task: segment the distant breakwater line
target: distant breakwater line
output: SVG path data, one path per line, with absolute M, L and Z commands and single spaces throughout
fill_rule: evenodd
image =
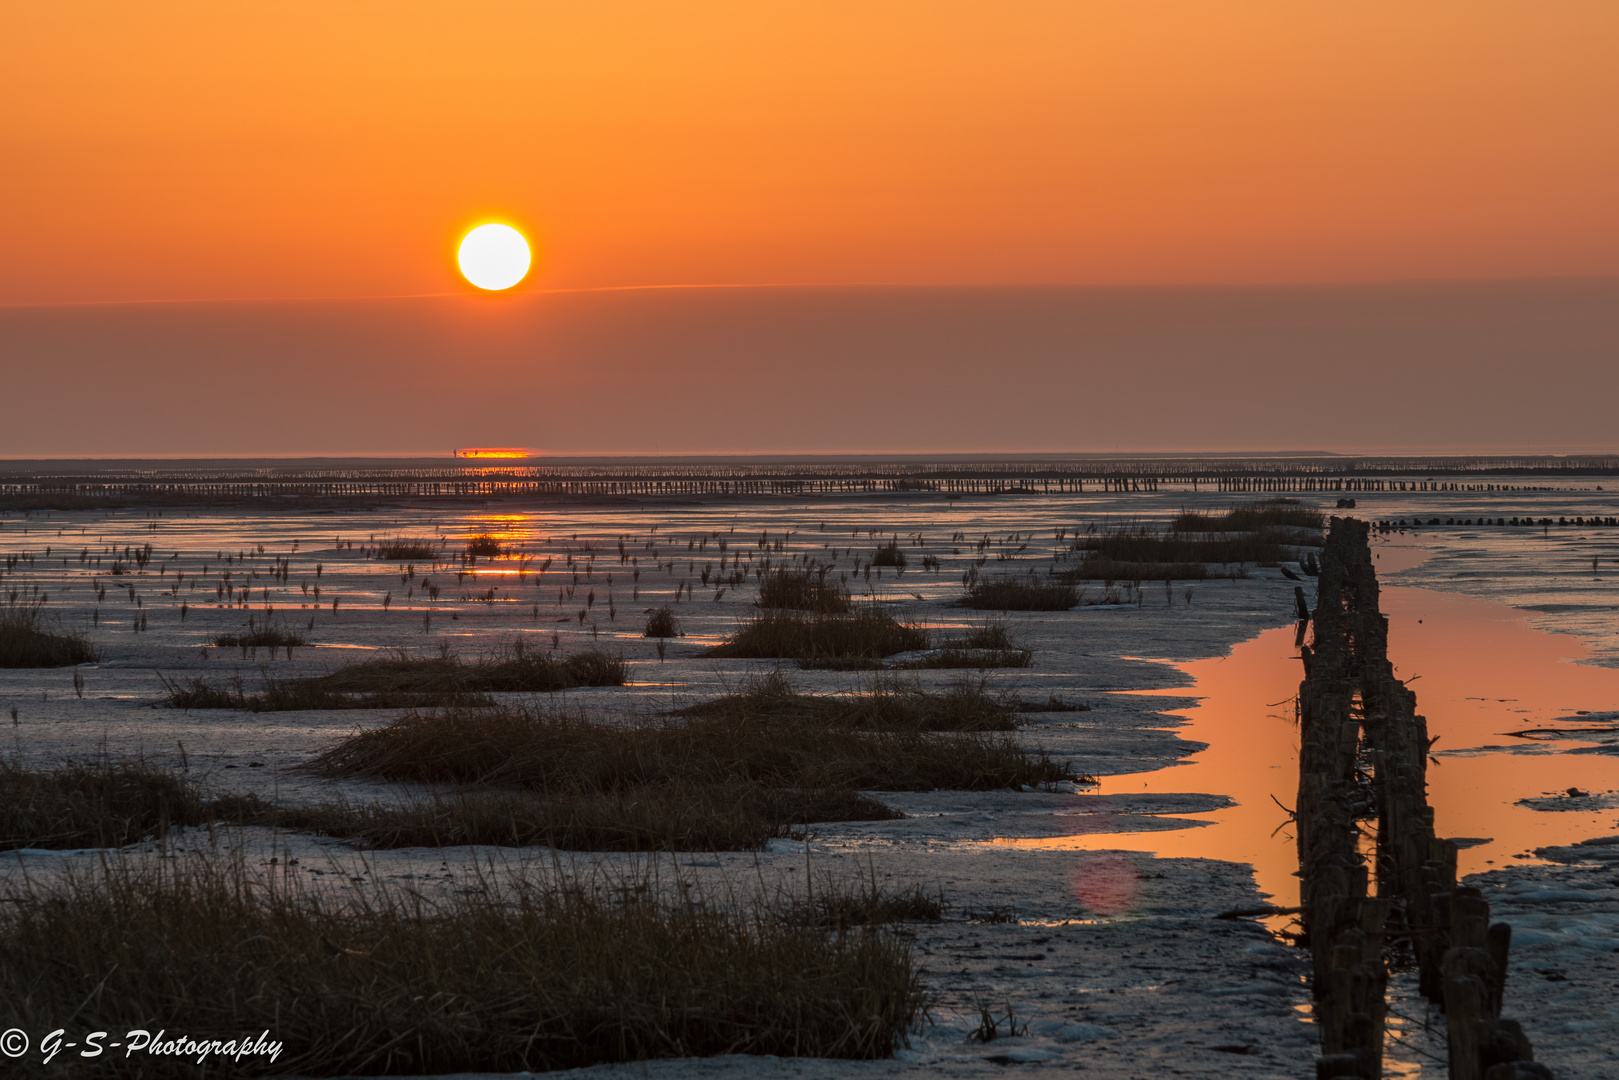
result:
M 1124 494 L 1169 492 L 1278 496 L 1306 494 L 1350 496 L 1362 493 L 1510 493 L 1566 490 L 1568 481 L 1619 476 L 1619 457 L 1563 458 L 1333 458 L 1296 458 L 960 460 L 633 461 L 467 464 L 432 461 L 335 463 L 215 462 L 130 463 L 40 462 L 0 463 L 0 503 L 14 505 L 94 505 L 114 502 L 343 501 L 408 498 L 433 500 L 657 498 L 844 497 L 866 495 L 966 497 L 1004 495 Z

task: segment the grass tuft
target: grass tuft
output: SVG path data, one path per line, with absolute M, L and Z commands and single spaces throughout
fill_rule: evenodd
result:
M 793 659 L 811 662 L 849 660 L 874 661 L 893 654 L 928 648 L 928 633 L 922 628 L 897 621 L 875 603 L 841 615 L 766 610 L 742 625 L 731 639 L 706 651 L 704 655 L 716 658 L 740 658 Z
M 469 663 L 449 654 L 418 659 L 400 653 L 378 656 L 344 666 L 326 675 L 292 680 L 267 679 L 262 690 L 249 694 L 238 681 L 226 689 L 195 678 L 187 684 L 163 680 L 169 705 L 187 709 L 227 708 L 267 711 L 493 705 L 492 692 L 546 693 L 575 688 L 623 685 L 627 670 L 623 659 L 595 649 L 562 658 L 530 650 L 519 640 L 507 651 Z
M 1079 604 L 1079 592 L 1071 579 L 1039 579 L 1033 573 L 1026 575 L 1007 575 L 979 578 L 973 581 L 959 601 L 963 606 L 979 609 L 1037 611 L 1056 611 L 1067 610 Z
M 503 551 L 503 546 L 498 538 L 491 534 L 477 534 L 469 538 L 466 544 L 465 553 L 470 556 L 492 557 L 500 555 Z
M 267 618 L 263 623 L 259 623 L 255 616 L 250 616 L 246 629 L 235 633 L 219 635 L 215 637 L 215 645 L 224 648 L 256 649 L 261 647 L 273 649 L 307 646 L 308 642 L 301 632 L 272 622 Z
M 666 605 L 652 611 L 648 617 L 643 636 L 658 638 L 670 638 L 682 636 L 680 624 L 672 609 Z
M 943 919 L 944 907 L 941 897 L 928 895 L 919 885 L 893 892 L 885 892 L 874 886 L 858 891 L 818 886 L 814 900 L 793 904 L 787 917 L 806 924 L 830 930 L 845 930 L 852 927 L 872 926 L 898 922 L 937 922 Z
M 836 696 L 800 694 L 782 672 L 774 671 L 749 678 L 739 691 L 683 708 L 677 715 L 700 718 L 725 718 L 799 724 L 866 731 L 990 731 L 1014 729 L 1017 704 L 991 692 L 987 679 L 963 679 L 938 692 L 925 691 L 916 680 L 883 673 L 853 694 Z
M 0 910 L 0 979 L 9 991 L 0 1007 L 0 1026 L 44 1033 L 70 1017 L 85 1030 L 155 1029 L 151 1017 L 182 1017 L 189 1032 L 228 1038 L 267 1030 L 286 1045 L 279 1057 L 215 1058 L 207 1063 L 234 1075 L 409 1075 L 557 1070 L 610 1062 L 739 1053 L 860 1059 L 886 1058 L 924 1007 L 908 944 L 896 936 L 864 928 L 832 933 L 763 903 L 751 910 L 711 905 L 689 890 L 670 896 L 651 878 L 604 884 L 540 884 L 527 878 L 435 899 L 384 887 L 344 901 L 300 887 L 294 878 L 257 879 L 238 863 L 114 868 L 56 885 L 24 884 Z M 197 1073 L 196 1059 L 152 1057 L 142 1062 L 143 1075 L 181 1077 Z M 121 1052 L 77 1067 L 110 1075 L 128 1071 Z
M 902 569 L 907 566 L 907 558 L 897 539 L 878 547 L 871 560 L 872 565 L 882 567 L 896 567 Z
M 754 786 L 805 791 L 983 790 L 1073 779 L 1067 767 L 1022 749 L 1004 734 L 979 732 L 866 731 L 731 715 L 630 724 L 594 720 L 561 710 L 500 708 L 483 710 L 453 709 L 408 715 L 382 727 L 356 733 L 318 755 L 308 767 L 329 776 L 366 776 L 395 781 L 477 783 L 547 791 L 622 792 L 673 784 L 744 789 Z
M 1294 499 L 1270 499 L 1239 505 L 1220 515 L 1197 512 L 1182 512 L 1171 525 L 1174 531 L 1204 533 L 1243 532 L 1258 532 L 1266 529 L 1285 528 L 1321 529 L 1325 527 L 1325 516 L 1320 510 L 1304 506 Z
M 424 538 L 395 538 L 379 545 L 376 556 L 382 560 L 405 561 L 419 560 L 424 561 L 436 560 L 438 548 L 433 540 Z
M 13 599 L 0 609 L 0 668 L 44 668 L 70 666 L 98 661 L 100 655 L 83 634 L 47 629 L 42 612 L 43 601 L 28 603 Z
M 1008 624 L 1001 620 L 990 618 L 958 634 L 942 637 L 936 650 L 896 666 L 912 669 L 959 669 L 1024 668 L 1032 666 L 1033 652 L 1021 647 L 1012 636 Z
M 841 614 L 850 611 L 850 599 L 847 591 L 839 583 L 826 581 L 827 567 L 818 571 L 782 569 L 775 570 L 762 579 L 759 586 L 758 606 L 767 609 L 792 609 L 825 614 Z
M 50 770 L 27 771 L 14 763 L 0 761 L 0 849 L 120 847 L 164 831 L 168 825 L 201 825 L 208 815 L 203 797 L 191 782 L 140 762 L 67 763 Z

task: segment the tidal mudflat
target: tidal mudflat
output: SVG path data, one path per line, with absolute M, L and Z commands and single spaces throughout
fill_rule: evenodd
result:
M 175 708 L 172 687 L 199 684 L 244 695 L 332 675 L 357 659 L 494 661 L 517 653 L 565 661 L 594 653 L 622 660 L 622 681 L 543 692 L 479 687 L 477 708 L 574 710 L 610 723 L 662 718 L 777 677 L 798 694 L 856 699 L 887 679 L 919 694 L 947 695 L 967 677 L 1007 708 L 1010 741 L 1062 772 L 1025 785 L 859 791 L 902 817 L 777 822 L 779 834 L 732 851 L 653 843 L 628 852 L 503 845 L 367 847 L 282 823 L 174 829 L 116 851 L 129 862 L 241 857 L 253 872 L 345 898 L 397 887 L 436 897 L 518 876 L 585 881 L 646 876 L 713 897 L 810 896 L 839 885 L 937 897 L 940 916 L 891 923 L 910 951 L 930 1008 L 893 1058 L 864 1062 L 724 1056 L 629 1065 L 639 1073 L 829 1075 L 923 1071 L 989 1075 L 1009 1064 L 1110 1075 L 1305 1076 L 1315 1053 L 1304 954 L 1288 946 L 1286 917 L 1218 919 L 1224 912 L 1292 904 L 1293 697 L 1298 685 L 1294 588 L 1308 588 L 1308 535 L 1293 533 L 1277 565 L 1209 563 L 1195 579 L 1075 578 L 1072 608 L 1013 612 L 960 606 L 974 581 L 1050 580 L 1085 559 L 1084 538 L 1165 525 L 1187 510 L 1225 513 L 1238 499 L 1168 494 L 790 499 L 455 509 L 423 504 L 329 513 L 178 510 L 11 514 L 0 520 L 1 600 L 31 605 L 99 651 L 98 663 L 0 672 L 13 769 L 46 770 L 65 760 L 135 760 L 191 778 L 215 797 L 250 796 L 278 810 L 431 800 L 455 789 L 441 782 L 309 770 L 315 755 L 411 712 L 409 703 L 338 709 Z M 1357 515 L 1400 523 L 1379 548 L 1393 656 L 1440 737 L 1430 778 L 1441 832 L 1480 841 L 1464 851 L 1465 868 L 1500 886 L 1544 937 L 1515 947 L 1509 1006 L 1558 1076 L 1604 1076 L 1619 1042 L 1607 1002 L 1616 904 L 1605 846 L 1579 843 L 1614 833 L 1619 691 L 1611 615 L 1619 530 L 1408 525 L 1433 519 L 1495 519 L 1497 508 L 1394 493 L 1361 500 Z M 879 660 L 736 659 L 710 654 L 759 612 L 760 583 L 779 571 L 809 575 L 926 638 Z M 45 881 L 98 867 L 108 851 L 28 846 L 7 855 L 7 881 Z M 1573 489 L 1512 495 L 1511 518 L 1613 514 L 1612 496 Z M 933 666 L 953 641 L 999 633 L 1028 665 L 987 667 L 962 648 L 964 667 Z M 1391 1053 L 1414 1076 L 1433 1049 L 1413 1035 Z M 681 636 L 647 636 L 649 620 L 666 607 Z M 1579 609 L 1568 628 L 1548 604 Z M 1557 597 L 1536 605 L 1535 576 Z

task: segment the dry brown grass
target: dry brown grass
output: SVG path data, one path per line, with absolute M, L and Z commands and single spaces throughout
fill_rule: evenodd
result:
M 785 674 L 777 671 L 750 677 L 738 691 L 681 709 L 679 715 L 707 718 L 730 718 L 873 731 L 978 731 L 1013 730 L 1019 703 L 992 692 L 986 679 L 962 679 L 939 691 L 925 691 L 917 681 L 892 674 L 880 674 L 852 695 L 830 696 L 799 693 Z
M 202 1075 L 404 1075 L 555 1070 L 609 1062 L 736 1053 L 847 1058 L 885 1058 L 924 1007 L 908 944 L 880 930 L 828 931 L 778 905 L 741 909 L 708 904 L 689 890 L 672 896 L 649 878 L 604 883 L 598 888 L 519 880 L 436 899 L 383 887 L 335 900 L 300 887 L 291 874 L 259 880 L 238 863 L 191 862 L 182 866 L 113 866 L 53 887 L 24 884 L 0 908 L 0 1026 L 44 1034 L 66 1023 L 81 1031 L 168 1028 L 169 1034 L 230 1039 L 267 1030 L 285 1046 L 279 1056 L 208 1061 L 112 1052 L 94 1060 L 60 1057 L 50 1067 L 20 1061 L 13 1066 L 40 1075 L 100 1075 L 191 1077 Z
M 1255 533 L 1217 533 L 1211 536 L 1202 536 L 1171 530 L 1160 533 L 1146 526 L 1125 526 L 1108 533 L 1082 537 L 1075 542 L 1074 550 L 1084 552 L 1087 559 L 1099 557 L 1113 562 L 1162 565 L 1189 564 L 1275 563 L 1285 559 L 1284 538 L 1270 531 Z
M 195 677 L 186 684 L 163 679 L 167 700 L 172 707 L 191 709 L 228 708 L 269 711 L 492 705 L 494 700 L 486 695 L 499 692 L 552 692 L 583 687 L 623 685 L 627 671 L 623 659 L 595 649 L 563 657 L 530 650 L 519 640 L 507 651 L 469 663 L 447 653 L 436 657 L 410 657 L 402 653 L 376 656 L 343 667 L 327 675 L 285 681 L 267 676 L 261 689 L 249 694 L 239 680 L 223 687 Z
M 195 787 L 183 779 L 138 762 L 67 763 L 50 770 L 25 770 L 15 763 L 0 761 L 0 849 L 43 848 L 120 847 L 164 830 L 170 824 L 201 824 L 204 816 L 203 799 Z
M 1077 606 L 1079 602 L 1078 590 L 1071 580 L 1050 578 L 1042 579 L 1031 573 L 1026 575 L 1008 575 L 978 578 L 971 583 L 959 601 L 964 606 L 977 609 L 1043 611 L 1062 611 Z
M 10 600 L 0 610 L 0 668 L 51 668 L 97 662 L 99 654 L 84 635 L 48 628 L 43 612 L 43 601 L 30 603 Z
M 928 648 L 928 634 L 923 628 L 898 621 L 875 603 L 840 616 L 789 611 L 764 611 L 741 626 L 730 640 L 708 650 L 704 655 L 716 658 L 756 658 L 789 659 L 816 662 L 849 660 L 872 661 L 901 652 Z
M 957 634 L 941 637 L 936 651 L 906 662 L 902 667 L 914 669 L 959 669 L 1024 668 L 1032 665 L 1033 651 L 1021 647 L 1012 636 L 1008 624 L 1000 619 L 988 618 L 982 623 Z
M 680 624 L 672 609 L 668 606 L 662 606 L 651 611 L 648 616 L 643 636 L 657 638 L 670 638 L 682 636 Z
M 268 617 L 261 624 L 255 616 L 250 616 L 246 629 L 237 632 L 215 636 L 215 645 L 224 648 L 240 648 L 244 653 L 251 649 L 263 648 L 276 649 L 307 646 L 308 642 L 301 632 L 282 624 L 273 623 Z
M 1259 532 L 1263 530 L 1284 527 L 1322 529 L 1326 526 L 1325 516 L 1320 510 L 1302 505 L 1297 499 L 1269 499 L 1238 505 L 1219 515 L 1200 512 L 1186 512 L 1178 515 L 1171 527 L 1180 532 L 1214 533 L 1225 532 Z
M 759 584 L 758 606 L 767 609 L 791 609 L 826 614 L 843 614 L 850 610 L 849 593 L 836 581 L 827 582 L 827 567 L 813 572 L 807 569 L 778 569 L 765 576 Z
M 906 567 L 908 563 L 907 557 L 896 538 L 878 547 L 871 560 L 871 565 L 882 567 L 896 567 L 902 569 Z
M 439 546 L 432 539 L 400 537 L 381 543 L 377 550 L 377 558 L 384 560 L 401 561 L 436 561 Z
M 755 786 L 803 791 L 987 789 L 1072 779 L 1067 767 L 1020 748 L 1005 735 L 975 732 L 941 734 L 916 731 L 866 732 L 820 725 L 723 716 L 696 719 L 668 718 L 633 724 L 603 721 L 557 709 L 453 709 L 410 715 L 379 728 L 357 733 L 313 758 L 309 768 L 326 775 L 365 775 L 389 780 L 488 784 L 546 790 L 624 792 L 668 783 L 745 789 Z

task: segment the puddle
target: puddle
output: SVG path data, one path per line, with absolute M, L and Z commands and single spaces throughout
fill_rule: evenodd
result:
M 1619 670 L 1581 663 L 1590 653 L 1575 639 L 1534 629 L 1527 614 L 1487 600 L 1408 587 L 1384 587 L 1381 607 L 1390 620 L 1390 653 L 1400 677 L 1409 681 L 1436 742 L 1427 775 L 1439 835 L 1478 839 L 1459 854 L 1462 874 L 1507 864 L 1532 849 L 1619 831 L 1619 812 L 1609 809 L 1540 812 L 1514 803 L 1575 787 L 1597 794 L 1619 788 L 1619 756 L 1558 752 L 1590 744 L 1578 729 L 1581 710 L 1597 713 L 1619 708 Z M 1181 735 L 1210 745 L 1181 765 L 1152 772 L 1105 777 L 1094 790 L 1073 796 L 1077 813 L 1092 794 L 1203 792 L 1234 796 L 1237 805 L 1201 814 L 1177 813 L 1177 819 L 1198 821 L 1200 827 L 1149 833 L 1102 833 L 1106 815 L 1098 815 L 1081 835 L 995 841 L 1020 848 L 1145 851 L 1168 857 L 1202 857 L 1253 863 L 1259 887 L 1279 906 L 1297 905 L 1297 857 L 1289 813 L 1297 791 L 1297 735 L 1293 699 L 1302 676 L 1292 627 L 1280 627 L 1236 646 L 1230 657 L 1174 665 L 1196 680 L 1194 687 L 1137 693 L 1197 699 L 1197 705 L 1173 713 L 1189 720 Z M 1567 728 L 1567 738 L 1552 742 L 1516 738 L 1506 733 L 1533 727 Z M 1381 545 L 1379 566 L 1420 558 L 1419 550 Z

